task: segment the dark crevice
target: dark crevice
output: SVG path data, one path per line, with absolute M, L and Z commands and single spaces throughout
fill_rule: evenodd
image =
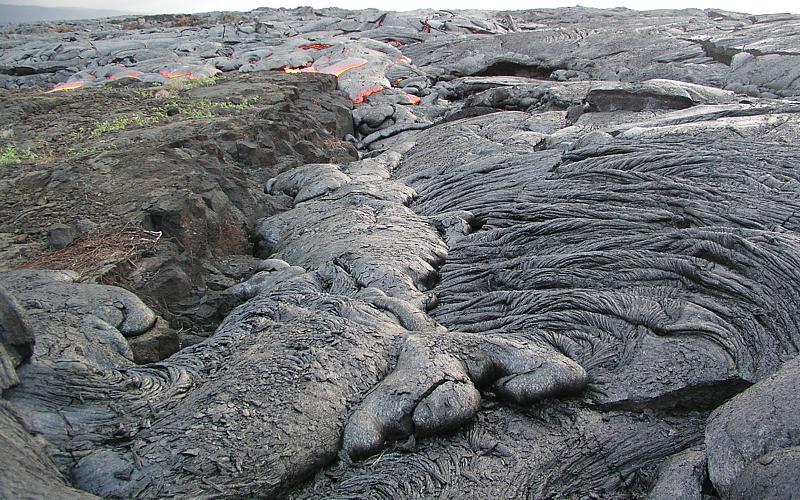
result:
M 431 272 L 426 274 L 420 278 L 421 291 L 425 291 L 432 290 L 439 282 L 441 278 L 439 270 L 444 263 L 440 264 Z
M 719 494 L 711 481 L 706 466 L 703 476 L 703 480 L 701 493 L 703 494 L 704 498 L 708 497 L 715 498 L 721 498 Z
M 771 50 L 766 52 L 756 49 L 749 49 L 745 47 L 738 49 L 734 47 L 725 47 L 718 45 L 710 40 L 699 43 L 707 57 L 725 65 L 730 66 L 734 56 L 739 53 L 744 52 L 757 56 L 771 55 L 786 56 L 800 56 L 800 52 L 796 52 L 783 50 Z
M 709 57 L 717 62 L 730 66 L 733 58 L 737 53 L 741 52 L 741 50 L 728 47 L 722 47 L 709 40 L 710 41 L 705 41 L 700 44 L 706 56 Z
M 495 113 L 501 112 L 504 110 L 485 106 L 472 106 L 460 110 L 444 117 L 440 123 L 452 122 L 464 119 Z
M 492 64 L 483 70 L 472 75 L 473 76 L 512 76 L 539 79 L 549 79 L 552 72 L 562 68 L 529 64 L 517 63 L 509 61 L 499 61 Z
M 701 41 L 694 39 L 689 39 L 683 38 L 684 41 L 699 45 L 706 56 L 717 62 L 730 66 L 733 58 L 736 54 L 743 51 L 743 50 L 730 47 L 723 47 L 710 40 Z
M 750 387 L 752 383 L 739 378 L 733 378 L 727 380 L 692 386 L 671 392 L 652 399 L 642 400 L 628 400 L 603 404 L 599 407 L 608 410 L 639 411 L 658 409 L 676 409 L 711 410 L 719 406 Z
M 487 221 L 475 217 L 470 223 L 471 231 L 470 235 L 471 234 L 479 231 L 485 226 L 486 222 Z

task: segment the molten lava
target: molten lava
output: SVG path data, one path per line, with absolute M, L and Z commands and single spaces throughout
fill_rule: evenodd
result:
M 323 57 L 318 59 L 312 64 L 302 67 L 281 67 L 284 72 L 293 74 L 300 73 L 317 73 L 333 75 L 338 78 L 345 73 L 354 69 L 362 67 L 368 64 L 368 60 L 362 58 L 352 57 L 348 57 L 333 62 L 330 57 Z M 363 103 L 366 98 L 371 95 L 380 92 L 388 87 L 381 85 L 377 85 L 359 93 L 353 101 L 356 104 Z
M 322 43 L 314 43 L 316 44 L 300 45 L 299 47 L 300 49 L 307 50 L 320 50 L 328 48 L 332 46 L 333 45 Z
M 287 73 L 318 73 L 334 75 L 338 77 L 344 73 L 350 70 L 366 65 L 368 61 L 361 58 L 347 58 L 331 63 L 327 57 L 325 61 L 319 60 L 312 65 L 301 67 L 283 67 L 282 70 Z
M 421 100 L 421 98 L 417 96 L 410 94 L 406 93 L 406 97 L 408 100 L 410 104 L 416 105 L 420 104 Z
M 361 92 L 353 101 L 354 104 L 361 104 L 365 102 L 366 98 L 374 94 L 381 92 L 387 88 L 383 86 L 376 86 Z
M 130 71 L 128 72 L 115 74 L 108 77 L 107 79 L 111 81 L 118 80 L 124 78 L 129 78 L 138 79 L 142 77 L 144 73 L 137 71 Z
M 349 57 L 333 63 L 316 67 L 316 70 L 321 73 L 330 74 L 339 77 L 344 73 L 351 70 L 368 64 L 367 59 Z
M 185 77 L 192 78 L 192 72 L 187 70 L 181 71 L 176 71 L 160 70 L 159 73 L 160 75 L 170 79 Z
M 287 73 L 293 74 L 297 73 L 308 72 L 316 72 L 316 69 L 313 68 L 311 62 L 310 62 L 302 66 L 293 67 L 287 66 L 281 67 L 280 69 Z
M 66 91 L 78 89 L 84 87 L 87 83 L 84 81 L 75 81 L 73 82 L 67 82 L 56 85 L 53 89 L 48 92 Z

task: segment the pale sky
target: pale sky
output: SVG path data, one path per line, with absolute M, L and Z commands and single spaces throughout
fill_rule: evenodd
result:
M 121 10 L 140 13 L 186 13 L 224 10 L 229 11 L 245 11 L 260 7 L 294 7 L 304 5 L 319 7 L 334 6 L 353 9 L 390 7 L 395 10 L 410 10 L 424 8 L 451 9 L 474 9 L 511 10 L 515 9 L 561 7 L 579 5 L 604 8 L 625 7 L 636 9 L 683 8 L 716 8 L 732 11 L 752 13 L 778 13 L 785 12 L 800 13 L 800 2 L 783 0 L 767 0 L 756 2 L 752 0 L 561 0 L 493 0 L 489 3 L 485 0 L 400 0 L 394 3 L 382 1 L 354 0 L 159 0 L 27 0 L 0 0 L 0 3 L 60 7 L 78 7 Z

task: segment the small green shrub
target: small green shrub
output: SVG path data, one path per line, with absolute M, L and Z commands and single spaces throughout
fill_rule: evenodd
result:
M 239 103 L 212 101 L 205 99 L 201 99 L 185 103 L 172 105 L 177 108 L 179 113 L 192 119 L 209 119 L 213 117 L 214 111 L 221 110 L 233 110 L 242 111 L 248 109 L 260 99 L 257 95 L 253 97 L 244 99 Z
M 218 76 L 214 75 L 205 77 L 186 79 L 188 78 L 177 79 L 170 82 L 166 85 L 177 87 L 178 90 L 188 90 L 201 87 L 207 87 L 215 85 L 218 83 Z
M 160 114 L 152 115 L 145 115 L 137 113 L 133 115 L 114 119 L 97 123 L 94 127 L 89 128 L 85 127 L 81 127 L 78 131 L 82 134 L 86 134 L 90 137 L 95 138 L 105 134 L 133 127 L 144 127 L 152 125 L 160 121 L 165 117 Z
M 241 111 L 249 108 L 260 99 L 257 95 L 251 98 L 246 98 L 238 103 L 214 101 L 206 99 L 201 99 L 183 103 L 175 102 L 156 108 L 153 112 L 146 114 L 138 113 L 128 116 L 100 122 L 90 127 L 83 127 L 79 128 L 75 138 L 97 138 L 106 134 L 135 127 L 145 127 L 154 125 L 166 120 L 171 115 L 176 113 L 191 119 L 212 119 L 214 111 L 225 109 Z
M 137 89 L 133 90 L 133 95 L 138 98 L 143 99 L 148 99 L 153 97 L 155 92 L 155 90 L 149 89 Z
M 30 149 L 20 149 L 15 146 L 10 144 L 3 147 L 0 151 L 0 165 L 14 165 L 27 162 L 32 162 L 38 160 L 38 155 Z

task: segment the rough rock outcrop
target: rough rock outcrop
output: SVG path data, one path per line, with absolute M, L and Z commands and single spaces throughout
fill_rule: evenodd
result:
M 790 498 L 795 495 L 800 482 L 797 473 L 800 458 L 799 447 L 800 421 L 793 415 L 799 402 L 796 389 L 800 376 L 800 358 L 795 358 L 783 366 L 777 373 L 755 385 L 718 409 L 710 416 L 706 436 L 709 475 L 719 493 L 728 498 Z

